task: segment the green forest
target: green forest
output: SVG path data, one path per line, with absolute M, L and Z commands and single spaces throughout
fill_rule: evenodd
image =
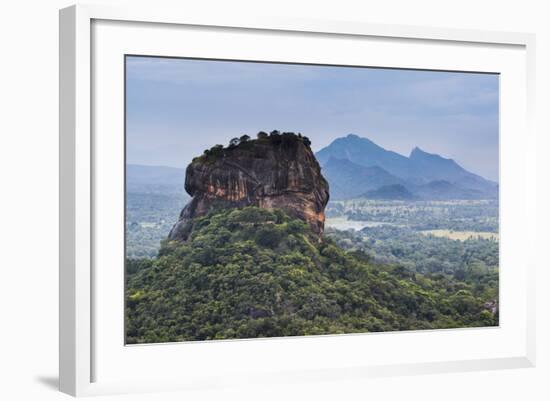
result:
M 387 225 L 382 226 L 366 227 L 358 232 L 353 230 L 342 231 L 331 228 L 327 229 L 326 235 L 331 238 L 342 248 L 347 250 L 358 249 L 368 252 L 377 262 L 385 264 L 397 264 L 414 271 L 422 273 L 442 273 L 453 275 L 458 278 L 463 278 L 466 272 L 478 272 L 478 275 L 494 275 L 495 287 L 498 280 L 499 244 L 496 239 L 487 239 L 473 236 L 463 241 L 429 235 L 425 235 L 415 231 L 408 227 L 399 227 Z
M 220 210 L 196 219 L 191 236 L 185 243 L 164 240 L 156 258 L 129 257 L 126 264 L 126 342 L 130 344 L 198 340 L 266 337 L 488 326 L 498 325 L 498 311 L 492 313 L 487 306 L 498 297 L 498 272 L 494 262 L 495 255 L 491 248 L 484 248 L 484 256 L 463 262 L 458 269 L 419 268 L 416 262 L 426 258 L 423 254 L 380 262 L 392 252 L 378 249 L 368 242 L 368 233 L 357 237 L 348 232 L 334 232 L 320 241 L 303 221 L 291 218 L 282 211 L 247 207 L 240 209 Z M 411 249 L 416 249 L 413 242 L 403 242 L 401 237 L 398 241 Z M 456 243 L 448 246 L 469 246 Z M 456 249 L 449 248 L 449 253 L 456 253 Z M 412 241 L 423 239 L 417 236 Z

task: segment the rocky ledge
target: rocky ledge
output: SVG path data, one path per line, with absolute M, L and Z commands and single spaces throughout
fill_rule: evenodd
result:
M 291 216 L 304 220 L 320 238 L 324 229 L 325 216 L 324 211 L 329 198 L 329 188 L 327 182 L 321 173 L 319 165 L 310 147 L 309 139 L 298 134 L 274 131 L 270 134 L 260 132 L 257 139 L 251 139 L 246 135 L 233 139 L 228 147 L 217 145 L 207 151 L 201 156 L 195 158 L 186 170 L 185 189 L 192 196 L 192 200 L 181 211 L 178 221 L 169 233 L 169 239 L 185 241 L 191 232 L 194 218 L 205 215 L 219 208 L 237 208 L 251 206 L 269 209 L 282 209 Z

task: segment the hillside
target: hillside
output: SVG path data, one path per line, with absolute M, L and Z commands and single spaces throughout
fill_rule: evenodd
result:
M 184 192 L 185 170 L 171 167 L 127 164 L 126 169 L 126 200 L 125 204 L 126 224 L 126 255 L 133 258 L 144 257 L 155 257 L 158 252 L 160 240 L 165 238 L 177 218 L 179 210 L 188 202 L 189 196 Z
M 395 152 L 387 150 L 376 144 L 367 138 L 362 138 L 354 134 L 350 134 L 345 137 L 337 138 L 328 146 L 317 152 L 316 156 L 323 167 L 331 158 L 348 160 L 356 164 L 367 167 L 377 166 L 385 170 L 391 174 L 401 178 L 409 178 L 410 166 L 409 159 Z
M 365 191 L 374 190 L 384 186 L 393 185 L 403 185 L 406 181 L 394 176 L 378 166 L 367 167 L 353 163 L 347 159 L 340 159 L 330 158 L 324 166 L 322 172 L 330 184 L 330 194 L 332 200 L 350 199 L 363 195 Z
M 375 190 L 368 191 L 360 197 L 368 199 L 381 200 L 414 200 L 418 198 L 414 195 L 402 185 L 398 184 L 388 185 L 382 186 Z
M 498 195 L 498 184 L 466 170 L 453 160 L 434 154 L 426 152 L 415 146 L 408 158 L 393 151 L 384 149 L 367 138 L 362 138 L 356 135 L 351 134 L 345 137 L 338 138 L 329 145 L 316 153 L 318 159 L 329 180 L 331 187 L 337 188 L 340 199 L 350 199 L 371 190 L 375 190 L 382 186 L 401 184 L 419 198 L 427 200 L 456 199 L 495 199 Z M 355 178 L 362 175 L 359 166 L 363 168 L 378 168 L 389 174 L 391 178 L 386 177 L 379 186 L 373 188 L 372 181 L 368 185 L 366 180 Z M 356 166 L 355 171 L 351 170 L 350 165 Z M 339 160 L 338 164 L 332 163 L 335 159 Z M 446 187 L 440 184 L 446 182 Z
M 437 200 L 459 199 L 466 200 L 471 200 L 487 198 L 493 198 L 482 191 L 470 188 L 463 188 L 453 184 L 445 180 L 435 180 L 423 185 L 417 187 L 415 193 L 421 197 L 426 199 Z
M 324 235 L 325 211 L 329 196 L 329 186 L 305 136 L 274 131 L 269 135 L 260 131 L 256 140 L 245 135 L 230 141 L 229 146 L 215 145 L 193 160 L 186 169 L 185 189 L 192 199 L 183 208 L 155 258 L 148 258 L 152 249 L 132 250 L 126 260 L 126 342 L 130 344 L 218 339 L 269 337 L 488 326 L 498 325 L 498 313 L 487 310 L 486 304 L 497 302 L 498 292 L 495 277 L 495 243 L 482 255 L 477 251 L 478 241 L 467 244 L 467 248 L 417 233 L 406 236 L 397 232 L 409 244 L 404 248 L 370 238 L 368 234 L 329 230 L 331 239 Z M 410 185 L 379 166 L 364 167 L 345 159 L 329 159 L 327 171 L 333 166 L 339 171 L 347 170 L 347 185 L 372 187 L 371 197 L 415 197 L 405 185 Z M 410 207 L 401 205 L 398 209 L 368 206 L 374 201 L 362 200 L 365 205 L 351 210 L 346 216 L 369 220 L 375 216 L 378 222 L 395 218 L 400 209 L 410 218 Z M 154 216 L 160 197 L 128 196 L 135 201 L 136 209 L 128 207 L 128 217 L 134 219 L 126 228 L 143 227 L 142 236 L 152 227 L 138 216 L 138 209 Z M 474 255 L 459 254 L 455 263 L 439 263 L 437 258 L 444 258 L 440 244 L 447 249 L 475 250 Z M 430 190 L 449 190 L 445 181 L 430 181 Z M 393 235 L 390 228 L 379 226 L 380 235 Z M 165 226 L 167 220 L 162 218 L 156 229 Z M 419 210 L 424 223 L 427 214 Z M 457 210 L 444 209 L 455 216 Z M 178 204 L 171 202 L 170 211 Z M 464 208 L 476 207 L 465 203 Z
M 224 209 L 198 218 L 187 241 L 165 241 L 157 259 L 127 260 L 126 314 L 127 343 L 141 343 L 197 340 L 307 335 L 496 325 L 499 319 L 483 308 L 485 301 L 476 290 L 476 286 L 441 275 L 422 275 L 397 267 L 372 264 L 365 253 L 357 251 L 345 252 L 328 239 L 318 243 L 316 235 L 304 221 L 290 217 L 281 210 L 268 210 L 255 207 L 246 207 L 241 209 Z

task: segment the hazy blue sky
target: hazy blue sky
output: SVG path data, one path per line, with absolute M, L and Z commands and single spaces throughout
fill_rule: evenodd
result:
M 127 163 L 186 167 L 192 158 L 217 143 L 226 145 L 231 138 L 245 134 L 253 136 L 260 130 L 268 132 L 272 130 L 300 132 L 310 138 L 315 151 L 327 146 L 336 138 L 352 133 L 368 138 L 385 148 L 406 155 L 416 146 L 426 151 L 454 159 L 465 168 L 492 180 L 498 180 L 498 75 L 317 66 L 136 57 L 128 57 L 127 65 Z

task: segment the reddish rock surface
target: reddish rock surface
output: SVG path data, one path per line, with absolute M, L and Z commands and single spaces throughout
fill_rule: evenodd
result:
M 312 230 L 320 236 L 323 234 L 325 218 L 324 210 L 329 198 L 329 188 L 327 182 L 321 173 L 319 165 L 309 145 L 309 140 L 290 133 L 284 133 L 242 142 L 238 145 L 225 148 L 218 147 L 212 149 L 203 156 L 195 158 L 186 170 L 185 190 L 193 197 L 181 212 L 179 219 L 170 232 L 169 239 L 186 241 L 192 229 L 192 219 L 206 214 L 219 208 L 230 208 L 252 206 L 269 209 L 282 209 L 291 216 L 304 220 L 309 224 Z

